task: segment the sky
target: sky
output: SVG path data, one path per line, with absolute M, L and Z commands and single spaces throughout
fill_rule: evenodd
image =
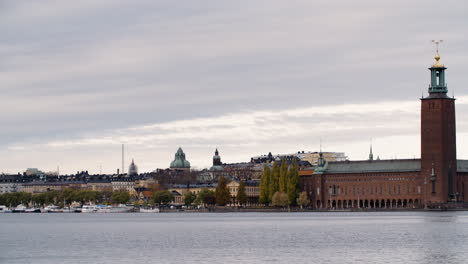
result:
M 464 117 L 468 112 L 467 68 L 468 64 L 468 4 L 463 1 L 373 1 L 246 0 L 234 1 L 92 0 L 70 1 L 49 0 L 37 1 L 0 0 L 0 172 L 17 173 L 31 167 L 47 171 L 59 170 L 62 174 L 85 170 L 91 173 L 114 173 L 121 165 L 121 144 L 125 144 L 125 168 L 134 159 L 141 173 L 168 167 L 178 147 L 182 147 L 193 167 L 200 169 L 210 166 L 215 148 L 219 149 L 223 162 L 245 162 L 257 155 L 319 150 L 321 141 L 323 151 L 344 152 L 352 160 L 367 159 L 371 140 L 374 154 L 382 159 L 401 158 L 418 158 L 420 154 L 420 98 L 427 90 L 430 79 L 428 68 L 432 64 L 435 51 L 431 39 L 444 39 L 440 49 L 441 60 L 448 68 L 446 75 L 449 93 L 456 96 L 457 134 L 457 154 L 459 159 L 468 159 L 468 123 Z

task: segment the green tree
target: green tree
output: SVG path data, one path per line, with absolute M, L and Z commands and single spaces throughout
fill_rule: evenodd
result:
M 198 204 L 210 205 L 214 205 L 216 203 L 216 199 L 215 192 L 211 191 L 213 190 L 209 190 L 206 188 L 202 188 L 198 194 L 197 198 L 195 202 Z
M 3 198 L 5 205 L 9 206 L 10 207 L 15 207 L 19 205 L 19 204 L 23 204 L 26 205 L 31 201 L 32 197 L 31 193 L 21 192 L 16 192 L 14 193 L 8 193 L 4 194 L 4 198 Z
M 308 206 L 309 204 L 309 200 L 306 192 L 304 191 L 303 193 L 302 191 L 297 199 L 297 204 L 303 208 Z
M 64 206 L 70 206 L 70 204 L 74 201 L 73 199 L 75 190 L 74 190 L 70 188 L 65 188 L 67 189 L 62 190 L 59 194 L 57 199 L 61 202 L 65 203 L 64 204 Z
M 241 180 L 239 184 L 237 195 L 237 201 L 238 201 L 240 205 L 245 205 L 247 203 L 248 199 L 248 198 L 245 187 L 245 182 Z
M 118 204 L 125 204 L 130 200 L 130 196 L 129 192 L 121 190 L 113 192 L 113 193 L 111 197 L 112 202 Z
M 266 164 L 265 163 L 263 170 L 262 176 L 261 177 L 260 184 L 259 189 L 260 187 L 260 193 L 259 202 L 266 205 L 270 203 L 269 186 L 270 185 L 269 182 L 271 178 L 270 173 L 271 175 L 271 171 L 268 165 Z
M 218 182 L 215 193 L 216 200 L 216 204 L 220 206 L 224 206 L 230 202 L 231 200 L 231 196 L 229 191 L 227 187 L 227 179 L 223 176 L 221 176 Z
M 280 168 L 279 179 L 279 191 L 285 193 L 287 192 L 288 184 L 288 161 L 287 163 L 286 159 L 282 159 Z
M 268 190 L 269 196 L 269 200 L 272 201 L 272 197 L 274 194 L 275 193 L 279 191 L 279 185 L 280 171 L 280 167 L 279 163 L 275 161 L 272 168 L 270 181 L 269 182 L 269 192 Z
M 288 195 L 282 192 L 277 192 L 273 195 L 272 200 L 272 205 L 274 206 L 281 207 L 285 207 L 289 205 L 289 200 Z
M 296 204 L 297 199 L 299 195 L 300 189 L 299 180 L 300 182 L 299 175 L 299 170 L 298 165 L 296 160 L 294 159 L 290 167 L 289 168 L 288 174 L 287 191 L 286 189 L 287 193 L 291 206 L 292 205 Z
M 184 204 L 188 207 L 192 205 L 196 199 L 197 197 L 194 193 L 190 192 L 187 192 L 184 196 Z
M 158 191 L 154 192 L 153 197 L 153 201 L 159 205 L 164 204 L 168 204 L 174 200 L 174 196 L 173 195 L 170 191 L 166 190 L 162 191 Z

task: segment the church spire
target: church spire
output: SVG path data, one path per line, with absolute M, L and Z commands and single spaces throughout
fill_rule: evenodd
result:
M 373 156 L 372 144 L 371 142 L 370 147 L 369 160 L 372 161 L 374 159 Z
M 429 94 L 446 94 L 447 92 L 447 86 L 445 82 L 445 70 L 447 69 L 444 65 L 440 63 L 440 57 L 438 48 L 439 44 L 443 42 L 442 40 L 437 41 L 433 40 L 432 41 L 436 46 L 436 54 L 434 58 L 435 62 L 429 69 L 431 72 L 431 83 L 428 90 Z

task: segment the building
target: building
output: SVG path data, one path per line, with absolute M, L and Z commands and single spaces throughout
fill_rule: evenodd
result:
M 132 159 L 132 163 L 130 165 L 128 170 L 128 174 L 129 176 L 133 176 L 138 175 L 138 168 L 136 164 L 134 163 L 134 159 Z
M 180 146 L 175 155 L 175 159 L 171 162 L 170 167 L 173 170 L 179 170 L 190 171 L 190 162 L 187 160 L 186 159 L 185 154 Z
M 18 178 L 16 175 L 0 175 L 0 194 L 7 193 L 18 192 L 22 191 L 22 183 Z
M 131 196 L 136 196 L 137 194 L 135 189 L 136 185 L 135 186 L 135 181 L 133 178 L 125 177 L 113 177 L 115 178 L 111 178 L 111 181 L 112 191 L 124 191 L 129 192 Z
M 266 155 L 255 156 L 251 158 L 251 162 L 258 163 L 270 163 L 274 161 L 280 161 L 283 159 L 290 159 L 295 156 L 298 160 L 303 162 L 298 162 L 299 166 L 307 167 L 312 165 L 317 166 L 317 161 L 319 157 L 319 153 L 322 153 L 323 157 L 328 161 L 344 161 L 348 159 L 344 152 L 312 152 L 298 151 L 297 153 L 287 154 L 280 154 L 274 155 L 270 152 Z
M 247 195 L 248 199 L 247 205 L 256 205 L 259 203 L 260 189 L 259 187 L 260 181 L 256 180 L 246 180 L 248 181 L 244 181 L 245 185 L 245 191 Z M 230 181 L 227 185 L 227 187 L 229 191 L 232 198 L 232 204 L 237 205 L 236 197 L 237 197 L 240 181 L 236 179 Z
M 446 67 L 439 62 L 440 58 L 437 50 L 434 64 L 429 68 L 431 75 L 431 82 L 426 97 L 421 98 L 421 159 L 374 160 L 371 152 L 368 160 L 360 161 L 327 161 L 320 152 L 316 168 L 304 169 L 300 171 L 302 187 L 309 195 L 313 208 L 416 208 L 431 207 L 436 208 L 461 206 L 463 201 L 468 201 L 468 160 L 456 160 L 455 99 L 447 96 L 447 88 L 445 80 L 445 73 Z

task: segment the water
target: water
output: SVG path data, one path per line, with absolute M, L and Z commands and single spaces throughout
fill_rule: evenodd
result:
M 338 213 L 249 213 L 187 214 L 183 213 L 171 214 L 0 214 L 0 263 L 206 263 L 468 263 L 468 212 L 387 212 L 365 213 Z

